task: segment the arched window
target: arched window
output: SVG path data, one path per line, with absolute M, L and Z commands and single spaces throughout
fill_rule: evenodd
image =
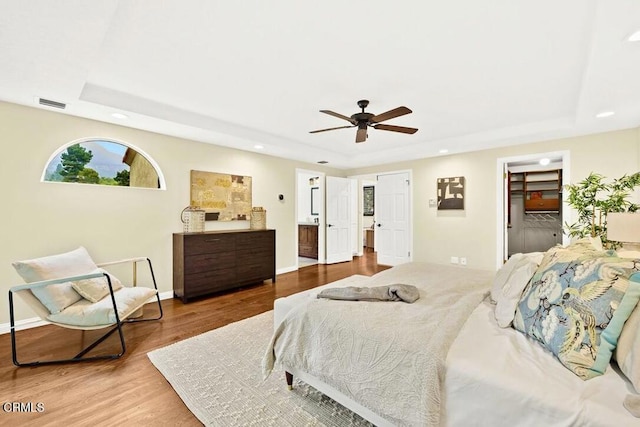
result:
M 53 154 L 46 166 L 41 181 L 56 182 L 64 182 L 88 184 L 165 189 L 165 183 L 164 178 L 156 162 L 140 150 L 126 143 L 109 139 L 95 138 L 86 138 L 66 144 Z

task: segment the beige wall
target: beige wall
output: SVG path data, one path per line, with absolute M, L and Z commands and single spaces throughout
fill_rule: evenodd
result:
M 71 250 L 83 244 L 97 263 L 136 256 L 147 256 L 152 259 L 160 291 L 170 291 L 172 287 L 172 233 L 183 231 L 179 213 L 189 204 L 189 182 L 191 169 L 253 176 L 253 206 L 263 206 L 267 211 L 267 226 L 276 230 L 276 266 L 278 270 L 292 269 L 296 265 L 297 253 L 294 243 L 295 229 L 295 168 L 314 169 L 338 176 L 344 176 L 343 172 L 313 164 L 299 162 L 176 138 L 8 103 L 0 103 L 0 135 L 3 151 L 0 179 L 2 191 L 0 265 L 0 289 L 5 297 L 0 298 L 0 323 L 8 322 L 7 289 L 23 282 L 10 265 L 12 261 L 43 256 Z M 126 141 L 146 153 L 157 162 L 166 180 L 166 190 L 62 183 L 40 182 L 43 170 L 52 153 L 68 142 L 87 137 L 100 137 Z M 220 223 L 207 222 L 207 228 L 249 228 L 249 221 Z M 17 319 L 32 318 L 34 314 L 19 303 L 17 313 Z M 278 201 L 278 194 L 285 194 L 284 202 Z
M 4 148 L 0 178 L 3 202 L 0 216 L 2 243 L 0 250 L 0 289 L 5 295 L 9 287 L 23 282 L 10 265 L 13 260 L 37 257 L 73 249 L 83 244 L 98 262 L 133 256 L 149 256 L 153 261 L 161 292 L 172 290 L 172 233 L 181 231 L 180 212 L 189 202 L 189 171 L 193 169 L 253 176 L 253 206 L 264 206 L 267 211 L 267 227 L 277 229 L 277 270 L 295 267 L 297 249 L 295 241 L 295 188 L 296 168 L 322 171 L 335 176 L 373 175 L 380 172 L 412 169 L 413 181 L 414 260 L 448 264 L 450 256 L 466 256 L 469 268 L 494 269 L 496 264 L 497 226 L 496 190 L 498 158 L 545 152 L 569 150 L 571 182 L 579 181 L 593 170 L 612 178 L 640 170 L 640 129 L 634 129 L 412 161 L 348 171 L 344 171 L 186 140 L 7 103 L 0 103 L 0 137 Z M 125 141 L 149 154 L 161 168 L 166 181 L 167 190 L 39 182 L 48 157 L 64 144 L 85 137 L 102 137 Z M 435 198 L 437 177 L 466 176 L 466 199 L 464 212 L 440 212 L 428 206 L 428 198 Z M 248 228 L 248 223 L 208 223 L 207 228 Z M 0 298 L 0 323 L 8 322 L 7 298 Z M 32 312 L 19 304 L 17 319 L 34 317 Z M 280 193 L 285 195 L 284 203 L 277 200 Z
M 570 158 L 570 182 L 580 181 L 592 171 L 600 173 L 609 178 L 617 178 L 626 173 L 633 173 L 640 170 L 640 129 L 626 130 L 529 144 L 448 156 L 424 159 L 350 171 L 350 175 L 361 175 L 386 171 L 413 170 L 413 228 L 414 261 L 425 261 L 448 264 L 451 256 L 467 257 L 469 268 L 494 269 L 497 264 L 497 202 L 498 158 L 568 150 Z M 428 199 L 436 197 L 436 182 L 438 177 L 466 176 L 465 211 L 439 211 L 428 207 Z

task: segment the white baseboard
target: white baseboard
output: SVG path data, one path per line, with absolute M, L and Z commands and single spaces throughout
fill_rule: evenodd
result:
M 289 266 L 291 267 L 287 267 L 280 269 L 276 270 L 276 275 L 278 275 L 294 271 L 298 270 L 298 267 L 296 266 Z
M 16 321 L 15 327 L 16 331 L 24 330 L 37 327 L 43 326 L 49 324 L 49 323 L 37 317 Z M 10 322 L 0 324 L 0 335 L 10 333 Z M 169 299 L 173 298 L 173 291 L 166 291 L 159 294 L 161 300 Z

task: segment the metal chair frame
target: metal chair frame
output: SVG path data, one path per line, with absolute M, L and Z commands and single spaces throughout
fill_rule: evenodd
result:
M 110 359 L 117 359 L 126 353 L 126 346 L 122 326 L 127 323 L 134 323 L 158 320 L 163 317 L 163 311 L 151 260 L 145 257 L 140 257 L 99 264 L 99 267 L 128 263 L 133 263 L 133 286 L 137 286 L 137 262 L 147 261 L 155 292 L 155 297 L 157 301 L 159 312 L 158 317 L 135 319 L 120 319 L 110 276 L 105 273 L 96 273 L 78 276 L 48 280 L 15 286 L 9 289 L 10 328 L 12 351 L 12 359 L 15 366 L 22 367 L 81 362 Z M 16 338 L 16 333 L 13 298 L 14 294 L 21 291 L 28 291 L 32 289 L 65 282 L 95 278 L 105 276 L 109 289 L 109 294 L 115 314 L 115 323 L 92 326 L 78 326 L 49 321 L 43 317 L 48 323 L 71 329 L 88 330 L 104 329 L 110 327 L 110 330 L 73 357 L 68 359 L 63 359 L 23 362 L 18 361 Z M 99 345 L 116 331 L 118 331 L 121 349 L 118 353 L 85 357 L 85 355 Z M 129 316 L 143 306 L 132 311 Z

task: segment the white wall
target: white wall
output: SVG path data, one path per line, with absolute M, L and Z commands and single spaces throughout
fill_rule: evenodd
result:
M 0 265 L 0 289 L 5 297 L 0 299 L 0 323 L 8 322 L 7 289 L 23 282 L 11 266 L 11 261 L 33 258 L 68 251 L 84 245 L 97 263 L 134 256 L 147 256 L 152 259 L 160 291 L 172 291 L 172 233 L 182 231 L 180 213 L 189 203 L 190 169 L 252 176 L 253 206 L 263 206 L 267 211 L 267 227 L 276 230 L 276 268 L 280 271 L 294 269 L 297 261 L 295 203 L 295 186 L 296 168 L 320 170 L 336 176 L 344 176 L 343 172 L 315 164 L 309 164 L 182 139 L 7 103 L 0 103 L 0 133 L 3 149 L 0 183 L 2 191 Z M 83 137 L 102 137 L 125 141 L 141 149 L 155 160 L 165 175 L 167 190 L 58 183 L 44 183 L 39 180 L 51 154 L 66 143 Z M 236 229 L 249 227 L 248 221 L 234 222 L 206 222 L 207 229 Z M 20 303 L 17 308 L 17 319 L 30 318 L 35 315 Z M 278 194 L 285 195 L 284 201 L 278 201 Z

